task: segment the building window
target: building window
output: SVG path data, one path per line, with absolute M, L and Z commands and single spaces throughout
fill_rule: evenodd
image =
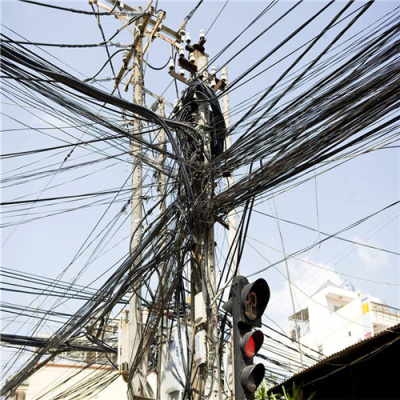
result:
M 15 395 L 15 400 L 25 400 L 26 396 L 26 393 L 25 392 L 17 391 Z
M 348 334 L 349 337 L 351 337 L 351 331 L 349 331 Z

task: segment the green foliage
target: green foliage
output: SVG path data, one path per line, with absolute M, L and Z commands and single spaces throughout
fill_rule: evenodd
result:
M 287 392 L 284 387 L 282 387 L 283 391 L 283 398 L 286 400 L 304 400 L 302 384 L 296 388 L 296 386 L 294 382 L 292 388 L 292 393 Z M 313 392 L 306 400 L 312 400 L 317 392 Z
M 265 379 L 263 379 L 263 380 L 259 386 L 258 387 L 255 393 L 255 399 L 268 399 L 267 391 L 268 389 L 267 384 Z
M 288 391 L 282 386 L 283 394 L 276 394 L 272 393 L 268 394 L 268 387 L 267 383 L 264 378 L 261 384 L 260 384 L 255 393 L 255 399 L 266 400 L 312 400 L 317 392 L 313 392 L 307 399 L 304 399 L 303 394 L 303 390 L 302 383 L 300 386 L 296 387 L 295 383 L 293 383 L 292 390 Z
M 265 379 L 264 378 L 261 384 L 260 384 L 255 393 L 255 399 L 272 400 L 279 400 L 279 398 L 274 394 L 269 394 L 268 396 L 268 387 L 267 383 Z

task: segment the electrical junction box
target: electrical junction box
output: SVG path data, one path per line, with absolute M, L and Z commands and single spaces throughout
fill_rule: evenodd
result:
M 119 325 L 118 334 L 118 362 L 120 373 L 123 374 L 128 371 L 129 353 L 130 346 L 129 345 L 129 324 L 128 311 L 124 310 L 121 314 Z
M 198 293 L 195 297 L 195 325 L 198 326 L 202 324 L 207 322 L 207 316 L 205 304 L 203 295 L 202 293 Z
M 206 342 L 206 331 L 204 330 L 200 330 L 202 331 L 197 332 L 195 336 L 195 361 L 197 366 L 198 366 L 206 362 L 207 357 Z
M 233 398 L 233 373 L 232 352 L 231 343 L 227 342 L 224 347 L 223 349 L 222 360 L 224 371 L 224 391 L 228 399 L 229 398 Z
M 188 354 L 189 345 L 185 327 L 181 325 L 179 330 L 177 326 L 174 326 L 172 332 L 172 340 L 168 347 L 167 354 L 167 361 L 165 373 L 165 392 L 170 395 L 173 396 L 184 392 L 184 387 L 182 384 L 183 377 L 185 376 L 184 365 L 188 365 Z M 191 330 L 188 327 L 188 332 L 189 338 Z

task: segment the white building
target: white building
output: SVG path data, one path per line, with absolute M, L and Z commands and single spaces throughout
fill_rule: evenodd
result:
M 327 356 L 337 352 L 353 344 L 370 337 L 383 330 L 400 322 L 400 310 L 381 303 L 379 299 L 356 292 L 350 283 L 346 282 L 340 287 L 328 280 L 309 300 L 307 306 L 289 317 L 291 325 L 290 337 L 294 339 L 299 338 L 301 344 L 312 348 Z M 303 352 L 308 352 L 305 347 Z
M 14 400 L 51 400 L 72 399 L 76 396 L 80 398 L 91 398 L 97 400 L 127 400 L 127 386 L 117 368 L 111 366 L 111 362 L 117 364 L 117 354 L 82 350 L 76 350 L 58 354 L 53 361 L 48 363 L 33 374 L 17 389 Z M 118 331 L 118 320 L 109 320 L 104 330 L 103 341 L 111 347 L 116 347 Z M 93 345 L 85 338 L 75 340 L 72 344 L 87 346 Z M 48 338 L 49 334 L 36 334 L 37 338 Z
M 127 386 L 115 368 L 96 365 L 83 367 L 82 365 L 77 364 L 57 362 L 53 364 L 49 363 L 44 367 L 40 369 L 18 388 L 15 396 L 15 400 L 53 399 L 72 398 L 76 394 L 85 392 L 88 393 L 87 398 L 93 398 L 97 400 L 127 400 Z M 104 379 L 104 384 L 107 381 L 112 381 L 112 383 L 100 391 L 93 390 L 94 387 L 90 388 L 100 379 Z

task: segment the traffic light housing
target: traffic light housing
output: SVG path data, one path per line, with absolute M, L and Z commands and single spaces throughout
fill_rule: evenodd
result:
M 270 297 L 270 291 L 267 282 L 263 279 L 259 279 L 251 283 L 244 276 L 236 276 L 233 281 L 229 299 L 223 307 L 228 312 L 232 315 L 233 323 L 234 372 L 235 400 L 254 399 L 254 392 L 262 381 L 265 374 L 265 368 L 263 364 L 253 364 L 253 358 L 260 349 L 263 343 L 264 336 L 261 330 L 253 329 L 257 327 L 261 327 L 261 319 Z

